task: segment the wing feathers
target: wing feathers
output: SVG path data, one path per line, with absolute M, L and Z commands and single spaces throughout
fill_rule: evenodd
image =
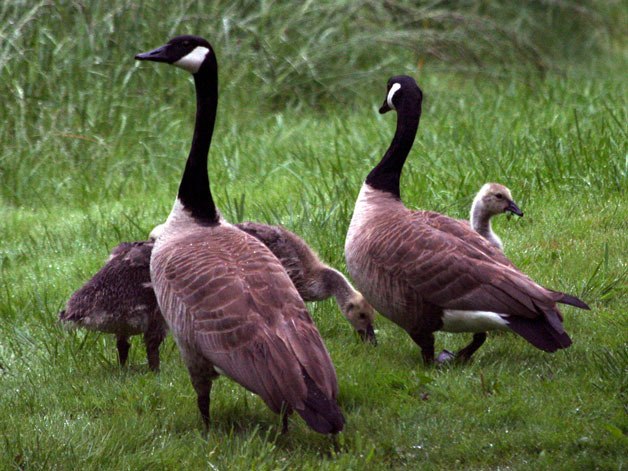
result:
M 182 310 L 173 309 L 169 322 L 184 325 L 190 319 L 191 323 L 185 326 L 191 334 L 192 342 L 204 357 L 230 377 L 261 397 L 274 412 L 280 412 L 283 407 L 296 410 L 316 429 L 337 429 L 339 408 L 328 405 L 335 402 L 337 387 L 335 371 L 328 353 L 299 295 L 279 261 L 263 244 L 253 237 L 231 226 L 219 226 L 194 233 L 188 232 L 183 238 L 172 243 L 171 250 L 160 250 L 154 261 L 154 279 L 162 281 L 158 298 L 166 300 L 171 297 L 181 304 Z M 327 416 L 334 426 L 324 426 L 316 420 Z M 328 400 L 309 399 L 314 389 Z M 324 403 L 327 410 L 317 410 Z M 306 383 L 303 370 L 311 383 Z
M 555 329 L 556 322 L 549 323 L 544 317 L 533 319 L 512 316 L 507 319 L 509 323 L 508 327 L 516 333 L 538 348 L 548 352 L 553 352 L 558 349 L 570 347 L 572 341 L 561 326 L 560 330 Z M 551 318 L 551 315 L 547 317 Z
M 571 305 L 578 308 L 586 310 L 590 310 L 590 307 L 586 303 L 575 296 L 560 292 L 555 292 L 562 296 L 556 301 L 563 304 Z

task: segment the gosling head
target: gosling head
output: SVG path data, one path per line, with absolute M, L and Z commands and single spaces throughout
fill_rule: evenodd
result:
M 215 58 L 214 52 L 209 42 L 200 37 L 191 35 L 183 35 L 172 38 L 167 44 L 150 51 L 136 55 L 134 59 L 141 60 L 160 62 L 171 64 L 181 68 L 193 74 L 197 74 L 207 59 L 211 57 Z
M 486 183 L 480 190 L 474 199 L 473 206 L 481 210 L 487 218 L 506 212 L 510 212 L 518 216 L 523 217 L 524 213 L 520 209 L 513 200 L 510 190 L 506 187 L 497 183 Z
M 366 342 L 367 341 L 375 345 L 377 344 L 376 336 L 373 325 L 375 317 L 375 310 L 360 293 L 355 293 L 343 307 L 343 312 L 345 316 L 359 335 L 362 340 Z

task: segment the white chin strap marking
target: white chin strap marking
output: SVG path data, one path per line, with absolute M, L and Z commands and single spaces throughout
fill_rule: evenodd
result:
M 387 102 L 388 106 L 392 109 L 396 109 L 393 103 L 393 97 L 397 91 L 402 87 L 399 83 L 394 83 L 391 87 L 388 93 L 387 98 Z
M 180 59 L 172 64 L 183 69 L 193 74 L 199 71 L 201 65 L 209 52 L 209 48 L 198 46 L 185 56 Z

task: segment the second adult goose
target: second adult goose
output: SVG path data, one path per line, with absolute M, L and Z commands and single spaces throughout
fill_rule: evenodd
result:
M 473 341 L 456 355 L 467 360 L 484 342 L 487 330 L 498 329 L 512 330 L 540 349 L 550 352 L 570 346 L 571 340 L 563 328 L 561 313 L 555 303 L 560 302 L 587 309 L 587 305 L 575 297 L 549 290 L 537 284 L 514 267 L 496 260 L 503 255 L 465 223 L 434 212 L 408 210 L 401 201 L 399 183 L 403 166 L 413 144 L 421 114 L 422 93 L 412 77 L 399 76 L 389 79 L 387 95 L 379 113 L 396 110 L 398 115 L 396 132 L 390 146 L 377 166 L 368 174 L 357 200 L 345 243 L 345 253 L 348 269 L 357 287 L 378 311 L 405 329 L 421 349 L 424 362 L 431 363 L 434 359 L 434 332 L 440 330 L 452 332 L 475 332 Z
M 514 201 L 510 191 L 507 187 L 497 183 L 485 183 L 475 197 L 471 206 L 469 223 L 474 230 L 492 244 L 496 248 L 503 250 L 503 245 L 501 239 L 493 232 L 490 221 L 492 217 L 506 212 L 510 212 L 518 216 L 522 217 L 523 213 Z
M 159 305 L 177 343 L 197 394 L 197 403 L 205 425 L 209 427 L 209 406 L 212 381 L 219 373 L 226 375 L 260 396 L 275 413 L 284 412 L 284 430 L 289 412 L 297 411 L 314 430 L 321 433 L 336 433 L 343 429 L 344 419 L 336 401 L 338 388 L 335 371 L 328 353 L 297 291 L 277 258 L 258 240 L 228 223 L 221 216 L 212 199 L 207 171 L 207 158 L 215 122 L 218 94 L 217 60 L 211 45 L 201 37 L 179 35 L 160 48 L 137 55 L 135 59 L 169 63 L 184 69 L 194 75 L 197 109 L 193 140 L 174 206 L 154 246 L 150 266 L 153 285 Z

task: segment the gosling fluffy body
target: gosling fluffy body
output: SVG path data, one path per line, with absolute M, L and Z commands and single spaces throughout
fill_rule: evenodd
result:
M 143 335 L 149 367 L 155 371 L 159 369 L 159 347 L 167 333 L 167 326 L 160 312 L 151 283 L 149 266 L 154 240 L 122 243 L 115 247 L 105 265 L 79 289 L 72 294 L 65 307 L 59 314 L 59 320 L 63 323 L 92 330 L 116 335 L 120 365 L 126 365 L 130 345 L 127 338 L 136 335 Z

